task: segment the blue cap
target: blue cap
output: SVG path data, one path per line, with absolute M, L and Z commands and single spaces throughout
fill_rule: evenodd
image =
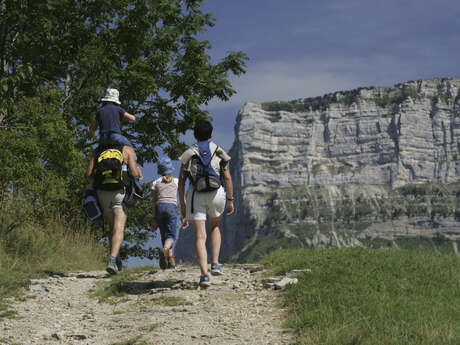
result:
M 166 157 L 161 158 L 157 163 L 157 168 L 158 174 L 163 176 L 172 173 L 174 169 L 173 168 L 172 162 L 170 158 L 166 156 Z

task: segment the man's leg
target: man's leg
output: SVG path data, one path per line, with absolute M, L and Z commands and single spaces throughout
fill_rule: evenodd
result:
M 122 207 L 112 208 L 113 214 L 113 229 L 111 243 L 111 248 L 110 246 L 111 251 L 110 255 L 113 257 L 117 257 L 119 253 L 124 237 L 124 231 L 126 223 L 127 216 Z
M 206 229 L 204 220 L 193 220 L 192 223 L 195 233 L 195 239 L 196 251 L 197 257 L 201 272 L 201 275 L 204 275 L 208 273 L 207 264 L 206 235 Z
M 114 217 L 113 219 L 113 214 L 111 211 L 106 218 L 105 218 L 108 224 L 109 229 L 108 230 L 108 234 L 109 248 L 112 248 L 112 244 L 113 230 L 113 223 Z

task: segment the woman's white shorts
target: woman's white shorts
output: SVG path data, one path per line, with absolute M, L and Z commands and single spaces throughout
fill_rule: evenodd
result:
M 224 188 L 221 186 L 220 188 L 214 191 L 208 192 L 197 192 L 193 193 L 193 187 L 189 188 L 186 195 L 186 216 L 187 220 L 191 221 L 196 220 L 207 220 L 207 215 L 211 218 L 215 218 L 221 216 L 225 209 L 226 199 L 226 194 Z M 192 194 L 193 196 L 193 212 L 192 214 Z

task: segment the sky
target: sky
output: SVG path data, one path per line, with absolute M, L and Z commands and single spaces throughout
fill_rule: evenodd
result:
M 206 0 L 201 10 L 206 13 L 212 13 L 215 19 L 215 25 L 199 38 L 210 40 L 212 48 L 209 52 L 213 62 L 218 62 L 230 51 L 243 51 L 248 57 L 246 73 L 239 77 L 229 77 L 237 93 L 227 102 L 213 101 L 206 108 L 214 118 L 214 140 L 225 149 L 229 151 L 234 139 L 234 126 L 238 111 L 249 101 L 262 102 L 319 96 L 331 92 L 369 86 L 388 86 L 404 81 L 438 77 L 460 77 L 460 1 L 452 0 L 325 0 L 321 1 L 303 0 Z M 156 167 L 149 166 L 144 175 L 150 179 L 156 176 Z M 186 143 L 193 144 L 193 136 L 189 133 L 185 138 Z
M 207 0 L 202 11 L 213 13 L 217 23 L 203 37 L 209 40 L 212 46 L 210 53 L 215 62 L 219 60 L 229 51 L 244 51 L 249 57 L 246 74 L 238 78 L 231 77 L 232 84 L 237 93 L 229 102 L 212 102 L 208 109 L 214 117 L 215 137 L 225 149 L 229 149 L 234 139 L 233 128 L 238 111 L 248 101 L 261 102 L 279 100 L 289 100 L 322 95 L 326 93 L 368 86 L 388 86 L 405 81 L 436 77 L 460 77 L 460 0 L 388 0 L 384 1 L 366 0 L 325 0 L 321 1 L 303 0 L 234 0 L 230 1 Z
M 212 48 L 209 52 L 213 62 L 218 62 L 230 51 L 243 51 L 248 57 L 246 73 L 239 77 L 230 77 L 232 84 L 237 93 L 227 102 L 213 101 L 206 108 L 214 118 L 214 142 L 229 151 L 234 139 L 234 127 L 237 114 L 247 101 L 261 102 L 296 99 L 323 95 L 332 92 L 370 86 L 387 86 L 406 81 L 437 77 L 460 77 L 460 1 L 456 0 L 304 0 L 206 0 L 202 12 L 213 14 L 216 20 L 215 25 L 199 38 L 210 40 Z M 144 166 L 145 183 L 157 177 L 155 164 Z M 184 139 L 187 144 L 194 143 L 193 134 L 189 133 Z M 180 164 L 175 161 L 176 175 Z
M 213 48 L 208 51 L 213 62 L 218 62 L 230 51 L 243 51 L 248 57 L 246 73 L 239 77 L 230 76 L 233 88 L 238 92 L 227 102 L 214 100 L 206 108 L 213 117 L 214 140 L 225 149 L 229 150 L 234 140 L 234 126 L 238 111 L 249 101 L 262 102 L 294 99 L 318 96 L 332 92 L 370 86 L 388 86 L 404 81 L 438 77 L 460 77 L 460 0 L 325 0 L 321 1 L 305 0 L 206 0 L 202 8 L 203 13 L 212 13 L 215 19 L 215 26 L 207 30 L 200 38 L 209 40 Z M 149 180 L 156 177 L 156 165 L 147 165 L 143 175 Z M 187 145 L 195 142 L 189 132 L 185 139 Z

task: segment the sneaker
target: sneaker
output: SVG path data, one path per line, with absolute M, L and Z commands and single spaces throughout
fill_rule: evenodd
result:
M 210 286 L 211 285 L 210 278 L 208 274 L 207 274 L 200 276 L 200 280 L 199 284 L 200 286 L 205 288 Z
M 164 270 L 165 269 L 167 268 L 166 256 L 165 255 L 165 249 L 167 252 L 167 249 L 163 248 L 159 250 L 159 264 L 160 268 Z
M 221 266 L 217 263 L 211 263 L 211 274 L 214 275 L 223 275 L 223 272 Z
M 110 257 L 107 265 L 106 270 L 109 274 L 114 275 L 118 273 L 118 268 L 116 262 L 116 258 L 112 257 Z
M 121 272 L 123 268 L 122 261 L 120 257 L 116 257 L 116 265 L 119 272 Z

